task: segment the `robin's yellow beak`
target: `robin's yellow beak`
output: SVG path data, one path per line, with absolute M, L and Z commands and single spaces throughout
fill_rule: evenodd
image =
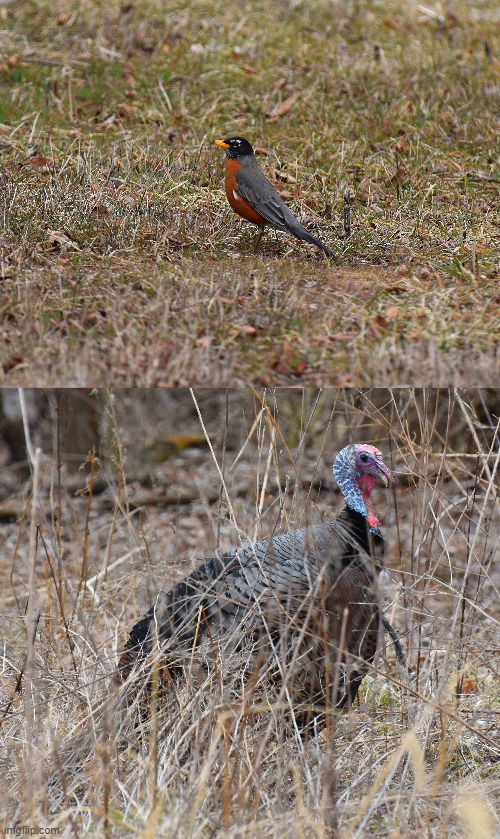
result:
M 227 143 L 223 140 L 218 139 L 214 141 L 215 146 L 216 145 L 224 148 L 228 148 L 230 147 L 228 143 Z

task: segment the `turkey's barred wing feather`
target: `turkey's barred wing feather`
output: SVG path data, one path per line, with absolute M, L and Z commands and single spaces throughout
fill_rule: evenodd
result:
M 149 653 L 154 645 L 163 645 L 169 639 L 174 639 L 177 647 L 193 640 L 201 621 L 210 623 L 223 604 L 227 615 L 237 613 L 237 604 L 224 596 L 225 582 L 235 565 L 235 556 L 224 556 L 209 560 L 166 593 L 160 593 L 155 603 L 142 620 L 133 627 L 126 649 L 141 653 Z
M 369 624 L 374 606 L 374 598 L 368 591 L 373 581 L 373 569 L 367 559 L 376 552 L 381 536 L 368 537 L 366 522 L 360 514 L 346 511 L 335 520 L 283 534 L 242 548 L 235 549 L 206 562 L 167 593 L 159 595 L 156 602 L 144 618 L 133 627 L 121 664 L 125 676 L 137 656 L 160 650 L 172 666 L 186 657 L 195 642 L 208 634 L 213 637 L 240 627 L 239 633 L 234 636 L 236 641 L 257 628 L 266 628 L 266 634 L 278 627 L 287 637 L 296 632 L 311 639 L 311 649 L 317 649 L 317 636 L 323 634 L 324 605 L 330 615 L 330 635 L 338 637 L 344 608 L 350 608 L 354 602 L 365 602 L 366 608 L 358 607 L 356 625 Z M 361 650 L 362 644 L 354 635 L 349 637 L 350 649 Z
M 265 602 L 272 598 L 276 602 L 296 597 L 303 598 L 307 596 L 318 573 L 320 560 L 315 547 L 308 549 L 306 545 L 306 530 L 299 530 L 230 551 L 206 562 L 168 592 L 159 595 L 156 602 L 141 621 L 133 627 L 127 647 L 129 653 L 149 653 L 154 646 L 164 647 L 168 650 L 186 648 L 196 636 L 212 625 L 219 631 L 227 630 L 247 613 L 252 617 L 260 613 Z

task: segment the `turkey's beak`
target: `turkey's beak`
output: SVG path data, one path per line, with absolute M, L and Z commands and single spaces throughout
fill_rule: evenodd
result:
M 230 148 L 229 144 L 227 143 L 223 140 L 218 139 L 214 141 L 215 146 L 216 145 L 225 148 Z
M 389 483 L 395 484 L 395 480 L 392 474 L 382 461 L 377 461 L 377 468 L 378 476 L 383 483 L 385 487 L 388 487 Z

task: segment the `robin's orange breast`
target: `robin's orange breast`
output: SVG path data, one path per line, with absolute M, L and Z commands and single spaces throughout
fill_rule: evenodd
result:
M 264 225 L 268 222 L 256 211 L 242 198 L 238 194 L 237 190 L 236 173 L 241 167 L 237 160 L 231 159 L 226 160 L 225 179 L 225 189 L 227 198 L 231 206 L 236 213 L 246 220 L 260 226 Z

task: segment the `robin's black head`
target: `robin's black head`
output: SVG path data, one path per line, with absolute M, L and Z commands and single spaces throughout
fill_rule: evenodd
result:
M 242 156 L 253 155 L 254 153 L 252 146 L 247 140 L 240 137 L 234 137 L 223 140 L 216 140 L 215 144 L 226 149 L 226 155 L 228 159 L 234 159 Z

